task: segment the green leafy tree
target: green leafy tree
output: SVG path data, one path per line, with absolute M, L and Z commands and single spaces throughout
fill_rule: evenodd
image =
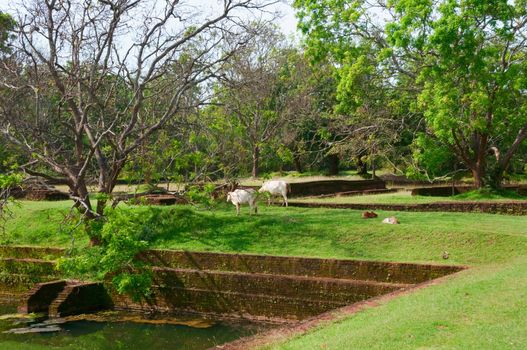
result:
M 284 52 L 285 60 L 278 74 L 279 78 L 279 92 L 285 95 L 283 113 L 288 115 L 288 122 L 282 126 L 275 143 L 279 147 L 274 149 L 281 171 L 284 166 L 293 166 L 297 172 L 303 172 L 307 167 L 314 168 L 318 162 L 325 154 L 325 146 L 319 131 L 327 126 L 327 105 L 332 106 L 331 102 L 334 95 L 335 81 L 329 69 L 323 63 L 311 64 L 302 49 L 292 48 Z
M 406 76 L 401 66 L 394 66 L 395 58 L 387 49 L 389 46 L 384 33 L 382 23 L 374 21 L 376 11 L 386 5 L 362 1 L 333 1 L 298 0 L 294 2 L 299 20 L 299 28 L 303 34 L 307 52 L 315 62 L 324 61 L 333 66 L 337 86 L 329 130 L 332 136 L 330 153 L 337 154 L 347 163 L 356 163 L 359 173 L 366 174 L 368 162 L 375 169 L 375 159 L 381 157 L 395 168 L 404 158 L 410 154 L 411 134 L 405 131 L 415 127 L 419 114 L 413 109 L 416 93 L 412 86 L 414 81 Z
M 435 179 L 453 177 L 459 172 L 462 173 L 468 169 L 456 167 L 459 162 L 455 156 L 448 147 L 435 138 L 424 133 L 420 133 L 414 138 L 412 146 L 412 164 L 406 170 L 406 177 L 431 181 Z
M 207 174 L 214 178 L 222 178 L 228 181 L 247 174 L 251 170 L 250 167 L 251 150 L 247 148 L 244 139 L 245 128 L 232 116 L 228 114 L 223 105 L 215 103 L 200 111 L 197 120 L 199 126 L 196 131 L 195 146 L 205 157 L 209 166 Z
M 13 37 L 13 31 L 15 27 L 16 23 L 14 19 L 8 14 L 0 11 L 0 55 L 3 53 L 9 53 L 10 49 L 8 44 L 10 39 Z
M 4 223 L 11 213 L 8 206 L 12 201 L 11 190 L 22 182 L 23 178 L 21 174 L 15 172 L 17 162 L 19 155 L 15 150 L 0 139 L 0 232 L 3 233 L 5 228 Z M 16 23 L 14 19 L 9 15 L 0 11 L 0 64 L 9 64 L 9 59 L 7 56 L 11 51 L 9 43 L 13 37 L 13 33 Z M 0 102 L 3 102 L 4 97 L 8 95 L 5 88 L 0 85 Z
M 527 34 L 527 7 L 524 1 L 497 1 L 487 2 L 469 1 L 465 2 L 445 1 L 435 8 L 430 6 L 419 13 L 409 10 L 408 4 L 400 3 L 399 10 L 406 25 L 392 25 L 390 38 L 395 46 L 425 52 L 423 66 L 419 71 L 418 80 L 423 82 L 424 87 L 420 96 L 420 105 L 423 109 L 430 129 L 437 138 L 450 147 L 472 172 L 476 186 L 500 187 L 504 173 L 527 136 L 527 46 L 524 39 Z M 415 35 L 415 29 L 418 25 L 427 29 L 423 34 Z M 437 12 L 437 16 L 432 15 L 433 10 Z
M 527 4 L 524 0 L 470 1 L 446 0 L 435 2 L 416 0 L 375 1 L 296 0 L 295 4 L 299 9 L 300 27 L 307 36 L 307 43 L 315 56 L 327 51 L 346 66 L 357 62 L 356 51 L 364 41 L 377 45 L 379 64 L 374 70 L 386 69 L 390 70 L 389 81 L 405 88 L 413 87 L 419 98 L 414 110 L 422 112 L 426 121 L 426 131 L 454 154 L 473 174 L 475 185 L 499 187 L 505 173 L 527 137 L 526 94 L 527 45 L 525 38 L 527 34 Z M 346 63 L 347 55 L 354 58 Z M 404 83 L 405 79 L 412 84 Z

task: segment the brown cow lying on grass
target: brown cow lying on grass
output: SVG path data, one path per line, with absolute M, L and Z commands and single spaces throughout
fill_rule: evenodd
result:
M 366 211 L 362 213 L 362 218 L 367 219 L 371 218 L 375 218 L 379 216 L 375 213 L 376 212 L 370 211 L 372 212 Z

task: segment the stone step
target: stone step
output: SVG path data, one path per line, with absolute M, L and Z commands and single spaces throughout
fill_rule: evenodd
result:
M 256 320 L 279 322 L 285 322 L 293 320 L 301 320 L 348 304 L 328 299 L 324 301 L 272 295 L 254 294 L 194 289 L 189 289 L 158 287 L 153 287 L 151 299 L 147 302 L 140 303 L 134 302 L 127 296 L 112 294 L 115 309 L 143 311 L 147 312 L 153 310 L 171 312 L 178 311 L 231 318 L 246 318 Z
M 0 287 L 0 304 L 15 305 L 19 304 L 24 298 L 24 294 L 25 293 L 14 290 L 6 290 Z
M 310 277 L 253 273 L 227 272 L 223 271 L 202 271 L 187 269 L 177 269 L 153 267 L 155 285 L 168 288 L 193 289 L 229 292 L 235 292 L 241 294 L 263 294 L 271 296 L 280 296 L 310 300 L 320 300 L 324 301 L 329 298 L 336 302 L 348 303 L 353 301 L 366 299 L 375 296 L 391 292 L 395 290 L 412 286 L 411 284 L 396 284 L 376 282 L 314 277 Z
M 68 282 L 64 280 L 57 280 L 59 281 L 54 281 L 35 284 L 25 295 L 22 302 L 18 308 L 18 313 L 28 313 L 39 312 L 48 313 L 50 305 L 65 288 Z
M 45 275 L 49 276 L 56 275 L 57 273 L 54 268 L 56 264 L 52 261 L 48 261 L 39 259 L 29 258 L 0 258 L 0 271 L 9 274 L 19 274 L 33 276 L 40 276 Z
M 287 320 L 301 320 L 339 307 L 412 286 L 408 284 L 397 284 L 339 279 L 251 273 L 244 273 L 224 271 L 208 271 L 188 269 L 177 269 L 153 267 L 154 281 L 151 299 L 142 303 L 133 302 L 129 297 L 113 293 L 112 298 L 117 309 L 132 309 L 146 311 L 152 309 L 170 312 L 175 310 L 205 314 L 220 315 L 224 317 L 238 317 L 268 320 L 279 322 Z
M 231 317 L 243 317 L 281 322 L 289 320 L 299 320 L 379 295 L 399 290 L 462 270 L 467 267 L 426 264 L 396 263 L 388 262 L 291 257 L 157 250 L 148 250 L 137 256 L 153 269 L 154 279 L 151 298 L 141 303 L 134 302 L 128 297 L 111 292 L 111 299 L 102 283 L 96 283 L 69 281 L 54 299 L 49 294 L 43 305 L 49 302 L 48 311 L 51 317 L 56 317 L 96 311 L 114 305 L 120 309 L 175 312 L 182 311 Z M 35 253 L 30 259 L 0 258 L 0 269 L 7 273 L 0 274 L 0 291 L 9 291 L 3 297 L 16 298 L 31 288 L 28 284 L 28 275 L 36 278 L 38 282 L 52 277 L 56 273 L 53 261 L 45 261 L 35 258 L 39 254 Z M 2 277 L 21 276 L 25 282 L 24 286 L 13 284 L 18 289 L 11 294 L 11 290 L 2 290 Z M 26 294 L 24 310 L 30 311 L 33 305 L 40 305 Z M 33 294 L 41 289 L 35 288 Z
M 50 281 L 56 279 L 56 276 L 46 275 L 33 275 L 13 273 L 0 275 L 0 290 L 15 288 L 21 291 L 26 292 L 30 289 L 37 283 L 45 282 Z
M 103 284 L 95 282 L 73 282 L 66 285 L 64 288 L 51 303 L 49 306 L 49 317 L 55 318 L 60 317 L 84 313 L 88 313 L 107 309 L 112 307 L 112 302 Z
M 158 250 L 149 250 L 140 254 L 138 258 L 153 266 L 168 268 L 213 271 L 230 271 L 234 272 L 300 276 L 334 278 L 404 284 L 413 284 L 420 283 L 459 271 L 466 267 L 460 266 L 454 266 L 427 264 L 399 263 L 359 260 L 346 260 L 294 257 L 268 256 L 245 254 L 236 254 Z
M 0 246 L 0 258 L 29 258 L 47 260 L 55 260 L 60 257 L 64 255 L 64 249 L 60 248 L 39 247 L 29 246 Z

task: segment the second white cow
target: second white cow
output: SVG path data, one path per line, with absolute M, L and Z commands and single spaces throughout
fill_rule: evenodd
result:
M 282 196 L 286 207 L 288 206 L 288 202 L 287 195 L 289 191 L 289 185 L 285 181 L 277 180 L 272 180 L 270 181 L 266 181 L 258 191 L 260 193 L 264 192 L 268 192 L 270 195 L 268 202 L 269 206 L 271 203 L 271 199 L 275 196 Z
M 248 203 L 250 207 L 250 215 L 253 210 L 256 215 L 257 213 L 257 194 L 255 190 L 251 189 L 237 189 L 227 194 L 227 202 L 232 202 L 236 207 L 237 215 L 241 214 L 240 213 L 240 208 L 241 204 Z

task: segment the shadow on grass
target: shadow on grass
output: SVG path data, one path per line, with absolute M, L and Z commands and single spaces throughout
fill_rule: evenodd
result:
M 151 206 L 127 206 L 117 207 L 125 213 L 129 211 L 139 230 L 138 237 L 149 242 L 151 248 L 195 251 L 238 252 L 262 254 L 380 260 L 469 264 L 493 263 L 523 255 L 527 246 L 527 216 L 514 216 L 468 213 L 445 213 L 391 212 L 379 211 L 377 219 L 363 220 L 360 211 L 341 209 L 267 207 L 262 204 L 258 216 L 249 216 L 247 207 L 243 207 L 241 216 L 236 216 L 234 206 L 223 203 L 208 212 L 181 205 L 163 207 Z M 68 247 L 72 238 L 58 227 L 69 207 L 69 202 L 50 202 L 44 203 L 24 202 L 21 208 L 17 208 L 15 217 L 8 224 L 8 244 L 26 244 Z M 381 223 L 382 219 L 393 215 L 400 219 L 401 225 L 386 225 Z M 88 242 L 85 233 L 78 233 L 75 237 L 76 246 L 85 246 Z M 447 250 L 450 259 L 444 261 L 443 254 Z
M 162 207 L 134 208 L 133 210 L 144 210 L 148 217 L 144 223 L 145 235 L 144 239 L 148 240 L 151 246 L 159 248 L 175 248 L 190 249 L 194 247 L 207 250 L 243 252 L 257 249 L 263 251 L 275 252 L 282 251 L 286 253 L 289 245 L 307 245 L 311 249 L 314 245 L 321 244 L 325 245 L 324 252 L 329 249 L 342 250 L 338 242 L 339 235 L 334 232 L 327 232 L 345 221 L 356 221 L 361 220 L 353 215 L 333 212 L 332 220 L 328 220 L 327 213 L 311 211 L 309 215 L 305 215 L 303 210 L 288 211 L 284 208 L 266 208 L 262 214 L 250 216 L 245 213 L 237 217 L 232 211 L 221 207 L 217 210 L 211 211 L 197 211 L 187 207 L 177 207 Z
M 196 210 L 188 206 L 152 207 L 126 207 L 121 210 L 131 210 L 141 222 L 141 239 L 147 240 L 151 248 L 198 251 L 233 252 L 279 255 L 365 259 L 370 260 L 410 261 L 470 264 L 499 261 L 522 254 L 527 247 L 527 236 L 524 229 L 526 219 L 486 214 L 440 213 L 407 213 L 379 212 L 379 219 L 363 220 L 359 211 L 328 209 L 310 209 L 271 207 L 262 206 L 260 214 L 251 216 L 245 211 L 237 217 L 233 208 L 225 204 L 210 211 Z M 386 225 L 381 223 L 382 217 L 395 215 L 401 220 L 401 225 Z M 444 260 L 442 256 L 445 251 L 449 252 L 450 260 Z M 499 232 L 502 227 L 509 227 L 506 233 Z

